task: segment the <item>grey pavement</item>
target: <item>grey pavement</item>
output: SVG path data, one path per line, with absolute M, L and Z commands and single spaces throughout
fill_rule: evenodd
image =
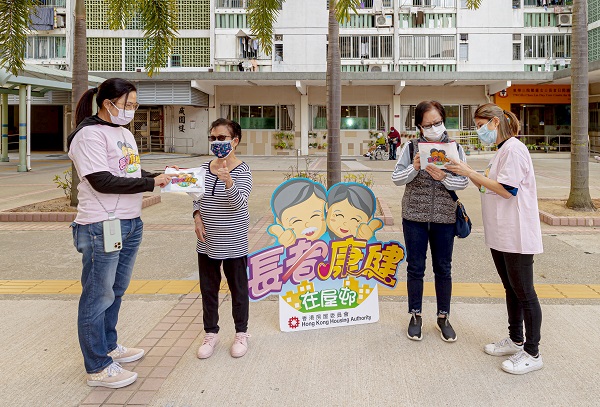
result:
M 277 303 L 269 300 L 251 304 L 249 354 L 238 360 L 230 358 L 228 350 L 233 333 L 228 297 L 221 308 L 222 341 L 213 357 L 202 362 L 194 357 L 200 338 L 196 339 L 149 405 L 166 407 L 246 405 L 250 406 L 427 405 L 501 406 L 518 404 L 531 406 L 600 405 L 600 391 L 596 381 L 600 362 L 600 300 L 542 299 L 544 315 L 541 350 L 546 365 L 543 370 L 519 378 L 500 371 L 501 359 L 488 356 L 481 351 L 482 344 L 507 336 L 503 300 L 461 297 L 453 299 L 452 320 L 460 339 L 454 344 L 443 343 L 433 328 L 433 298 L 425 299 L 425 339 L 416 344 L 405 337 L 406 297 L 385 297 L 380 301 L 381 317 L 377 324 L 284 334 L 278 330 Z M 1 295 L 0 338 L 0 406 L 76 406 L 91 392 L 86 385 L 76 334 L 77 295 Z M 170 230 L 146 229 L 133 279 L 190 280 L 198 279 L 190 198 L 184 195 L 162 194 L 162 203 L 144 209 L 142 217 L 146 225 L 176 225 Z M 60 230 L 25 230 L 25 224 L 18 224 L 10 230 L 0 230 L 0 280 L 79 279 L 81 259 L 73 248 L 68 223 Z M 579 284 L 600 284 L 600 229 L 588 227 L 543 227 L 545 253 L 535 257 L 536 283 Z M 51 180 L 70 165 L 61 152 L 33 155 L 31 173 L 17 173 L 14 154 L 9 163 L 0 163 L 0 210 L 62 196 Z M 459 193 L 476 228 L 469 238 L 456 241 L 453 276 L 455 282 L 499 282 L 482 234 L 479 194 L 473 186 Z M 125 297 L 119 328 L 121 340 L 130 346 L 138 342 L 179 302 L 179 295 L 135 295 Z M 249 203 L 252 225 L 269 213 L 270 195 L 297 160 L 289 157 L 241 157 L 252 167 L 255 186 Z M 366 172 L 374 178 L 373 191 L 389 205 L 398 225 L 400 221 L 400 201 L 404 189 L 391 184 L 390 177 L 394 162 L 371 161 L 363 157 L 343 157 L 344 172 Z M 533 154 L 540 198 L 567 198 L 569 191 L 569 155 L 561 153 Z M 151 153 L 142 157 L 142 166 L 148 170 L 161 170 L 165 165 L 196 166 L 211 158 Z M 590 161 L 590 193 L 600 199 L 600 163 Z M 484 169 L 491 154 L 471 155 L 468 162 L 476 169 Z M 403 240 L 401 231 L 378 232 L 378 238 Z M 311 166 L 323 172 L 326 168 L 325 156 L 313 157 Z M 176 255 L 170 255 L 167 249 L 177 247 Z M 425 280 L 433 281 L 429 267 Z M 399 280 L 406 281 L 401 270 Z

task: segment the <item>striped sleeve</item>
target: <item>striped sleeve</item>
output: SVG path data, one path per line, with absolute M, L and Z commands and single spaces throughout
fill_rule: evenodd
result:
M 236 175 L 234 182 L 231 188 L 225 190 L 229 203 L 233 209 L 239 210 L 240 209 L 247 208 L 249 195 L 252 189 L 252 177 L 248 167 L 246 167 L 242 172 Z
M 409 148 L 410 140 L 404 144 L 401 150 L 399 157 L 394 170 L 392 174 L 391 178 L 394 183 L 399 186 L 405 185 L 409 183 L 417 176 L 418 172 L 413 166 Z
M 468 186 L 469 182 L 468 177 L 464 176 L 457 175 L 447 171 L 447 177 L 441 181 L 444 186 L 449 190 L 464 190 Z M 461 145 L 457 143 L 458 147 L 459 159 L 466 163 L 467 159 L 463 149 Z

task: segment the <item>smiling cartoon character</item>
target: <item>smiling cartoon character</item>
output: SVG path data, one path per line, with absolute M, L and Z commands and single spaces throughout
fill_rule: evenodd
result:
M 125 142 L 118 141 L 117 145 L 121 150 L 124 157 L 119 160 L 121 170 L 122 169 L 125 169 L 127 173 L 133 173 L 139 170 L 140 166 L 140 157 L 136 152 L 131 145 Z
M 319 239 L 326 232 L 325 214 L 326 192 L 323 186 L 308 179 L 296 178 L 284 183 L 277 188 L 273 195 L 271 202 L 271 207 L 275 217 L 275 223 L 268 228 L 268 232 L 275 237 L 282 246 L 289 247 L 298 239 L 302 238 L 312 241 Z
M 380 229 L 383 225 L 380 219 L 374 218 L 376 203 L 373 193 L 365 185 L 354 183 L 338 183 L 329 190 L 327 197 L 327 214 L 326 223 L 333 238 L 346 238 L 352 236 L 367 241 L 373 238 L 376 230 Z

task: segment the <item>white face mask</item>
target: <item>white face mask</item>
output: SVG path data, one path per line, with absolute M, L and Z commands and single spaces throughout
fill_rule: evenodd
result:
M 425 138 L 429 141 L 434 142 L 436 142 L 441 140 L 446 130 L 445 126 L 442 122 L 442 124 L 436 127 L 437 126 L 433 126 L 429 129 L 426 129 L 422 128 L 423 134 Z
M 118 112 L 117 116 L 113 116 L 110 112 L 110 110 L 108 111 L 111 119 L 111 122 L 118 125 L 126 125 L 130 123 L 133 119 L 135 114 L 135 110 L 127 110 L 118 108 L 114 103 L 110 102 L 118 111 Z

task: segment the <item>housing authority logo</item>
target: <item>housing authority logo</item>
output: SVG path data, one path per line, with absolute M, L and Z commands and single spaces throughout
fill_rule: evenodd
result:
M 288 322 L 288 326 L 293 329 L 296 329 L 301 326 L 302 327 L 331 326 L 329 325 L 334 326 L 348 324 L 351 322 L 369 321 L 372 319 L 371 315 L 366 315 L 362 316 L 357 316 L 337 318 L 332 318 L 310 319 L 306 317 L 303 317 L 301 322 L 296 316 L 289 318 Z

